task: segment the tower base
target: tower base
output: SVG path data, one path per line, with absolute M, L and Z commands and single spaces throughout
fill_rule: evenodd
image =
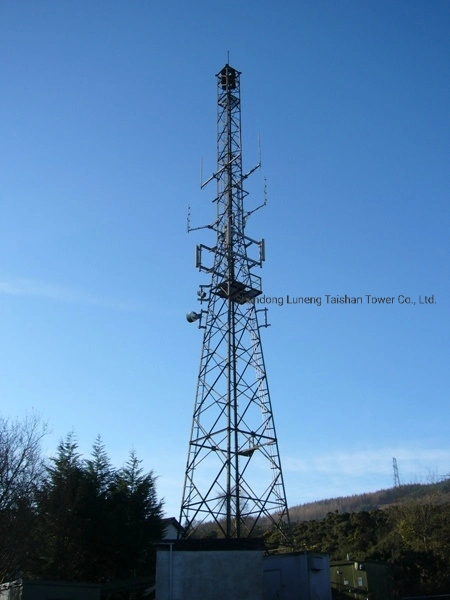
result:
M 157 547 L 156 600 L 215 600 L 219 599 L 264 600 L 263 578 L 263 551 L 260 540 L 247 539 L 243 540 L 203 540 L 167 541 Z

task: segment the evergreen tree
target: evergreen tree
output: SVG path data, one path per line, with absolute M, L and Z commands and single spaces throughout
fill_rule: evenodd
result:
M 117 473 L 112 488 L 113 527 L 115 540 L 119 540 L 122 548 L 121 556 L 117 557 L 116 568 L 120 578 L 127 578 L 138 575 L 144 575 L 154 568 L 155 560 L 154 541 L 162 537 L 162 503 L 157 500 L 155 480 L 152 472 L 144 473 L 141 467 L 141 463 L 133 450 L 126 465 Z
M 111 512 L 111 488 L 114 478 L 114 472 L 100 436 L 98 436 L 93 445 L 91 458 L 84 460 L 84 473 L 89 491 L 90 505 L 89 525 L 86 529 L 85 536 L 85 558 L 83 570 L 85 574 L 86 580 L 104 582 L 114 578 L 114 566 L 112 557 L 115 552 L 112 535 Z
M 128 461 L 123 469 L 113 470 L 100 436 L 95 440 L 90 459 L 82 460 L 74 434 L 70 434 L 59 444 L 55 458 L 51 459 L 44 485 L 37 498 L 38 520 L 34 531 L 36 538 L 40 540 L 40 553 L 33 563 L 30 571 L 32 576 L 45 579 L 103 582 L 134 577 L 138 575 L 152 575 L 154 567 L 154 542 L 161 537 L 162 504 L 157 499 L 154 476 L 152 472 L 144 473 L 136 454 L 132 452 Z
M 32 567 L 37 577 L 56 580 L 77 580 L 84 579 L 83 564 L 86 550 L 85 545 L 86 533 L 91 524 L 92 517 L 91 490 L 86 477 L 75 437 L 73 433 L 60 442 L 56 454 L 47 470 L 47 477 L 37 497 L 38 518 L 35 533 L 40 542 L 40 554 Z
M 114 472 L 100 435 L 98 435 L 93 445 L 91 456 L 91 458 L 85 460 L 86 470 L 88 476 L 92 481 L 100 495 L 107 496 L 114 477 Z

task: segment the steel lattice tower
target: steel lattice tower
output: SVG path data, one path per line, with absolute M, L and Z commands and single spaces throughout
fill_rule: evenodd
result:
M 399 472 L 396 458 L 394 456 L 393 458 L 393 462 L 394 480 L 394 487 L 400 487 L 401 483 L 400 482 Z
M 252 211 L 244 210 L 244 182 L 261 164 L 244 175 L 242 165 L 240 80 L 241 73 L 227 64 L 217 75 L 217 170 L 202 187 L 213 180 L 217 181 L 217 196 L 213 201 L 218 209 L 214 223 L 205 227 L 215 232 L 216 242 L 213 248 L 200 244 L 196 250 L 196 267 L 211 276 L 209 284 L 201 285 L 197 295 L 203 309 L 186 315 L 189 322 L 197 321 L 204 334 L 180 517 L 186 537 L 194 536 L 198 525 L 212 521 L 221 538 L 239 538 L 256 536 L 260 526 L 272 525 L 286 540 L 290 540 L 289 516 L 260 336 L 259 313 L 263 312 L 263 326 L 267 326 L 266 309 L 257 310 L 256 298 L 262 293 L 261 280 L 253 271 L 264 262 L 264 241 L 255 241 L 245 234 L 246 222 Z

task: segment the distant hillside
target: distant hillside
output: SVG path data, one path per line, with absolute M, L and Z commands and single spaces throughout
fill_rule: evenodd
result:
M 379 508 L 383 508 L 409 500 L 422 498 L 435 492 L 446 493 L 450 502 L 450 478 L 440 482 L 431 484 L 409 484 L 369 493 L 322 500 L 295 506 L 289 509 L 290 517 L 292 523 L 321 519 L 325 517 L 328 513 L 351 513 L 363 511 L 370 511 Z
M 317 502 L 292 509 L 294 551 L 326 552 L 331 561 L 341 561 L 350 558 L 360 563 L 379 561 L 386 563 L 389 567 L 393 589 L 393 598 L 417 596 L 448 595 L 450 588 L 450 479 L 435 485 L 404 485 L 393 489 Z M 266 536 L 267 547 L 272 551 L 280 551 L 278 533 L 272 529 Z

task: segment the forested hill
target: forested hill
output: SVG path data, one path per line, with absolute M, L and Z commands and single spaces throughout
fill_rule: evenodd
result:
M 296 523 L 306 521 L 321 519 L 329 513 L 351 513 L 363 511 L 370 511 L 375 509 L 384 508 L 410 500 L 416 500 L 435 493 L 444 494 L 450 503 L 450 479 L 445 480 L 437 483 L 427 484 L 408 484 L 374 492 L 342 497 L 327 499 L 295 506 L 289 508 L 291 522 Z
M 450 587 L 450 479 L 433 485 L 406 485 L 370 494 L 364 494 L 313 503 L 291 509 L 292 530 L 295 550 L 327 553 L 332 561 L 344 561 L 348 555 L 362 562 L 377 561 L 387 563 L 391 572 L 394 598 L 441 594 L 449 595 Z M 267 542 L 276 548 L 275 533 L 266 534 Z

